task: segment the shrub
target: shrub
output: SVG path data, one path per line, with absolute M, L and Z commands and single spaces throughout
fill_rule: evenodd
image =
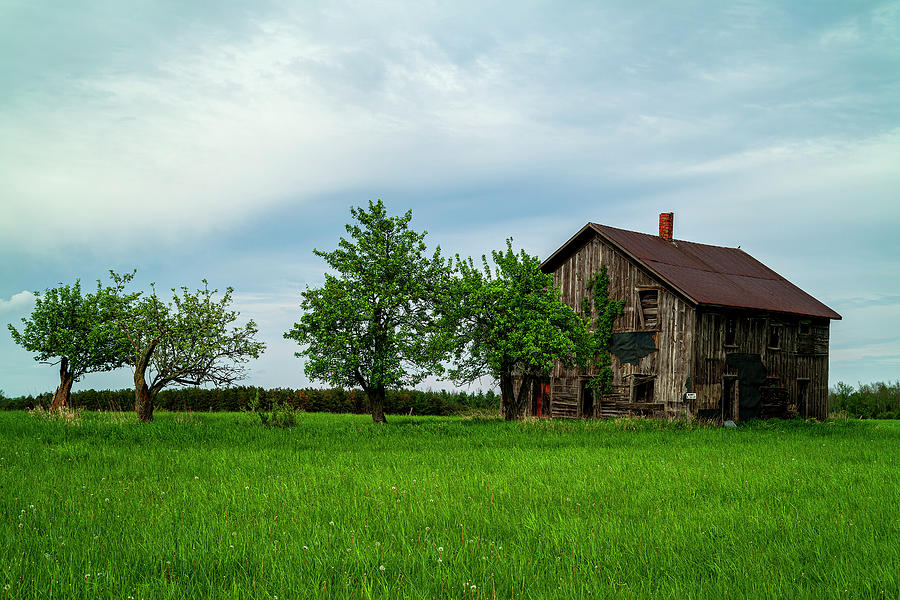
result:
M 900 382 L 879 382 L 868 384 L 859 384 L 857 389 L 843 382 L 839 382 L 829 390 L 828 405 L 830 413 L 842 413 L 854 418 L 879 419 L 896 419 L 900 414 Z
M 249 403 L 247 407 L 247 411 L 256 413 L 260 420 L 261 425 L 283 428 L 287 428 L 292 427 L 297 424 L 300 410 L 291 404 L 289 397 L 281 400 L 277 399 L 268 403 L 260 399 L 260 391 L 257 390 L 253 398 Z

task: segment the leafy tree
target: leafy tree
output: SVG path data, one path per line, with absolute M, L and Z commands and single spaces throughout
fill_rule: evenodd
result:
M 587 292 L 582 301 L 582 315 L 589 323 L 593 316 L 593 322 L 590 326 L 590 337 L 584 364 L 587 371 L 594 374 L 587 385 L 602 395 L 610 392 L 613 375 L 609 347 L 613 326 L 616 320 L 623 312 L 625 301 L 614 301 L 609 296 L 609 279 L 606 265 L 601 265 L 601 269 L 590 278 L 586 286 Z
M 113 318 L 116 297 L 113 288 L 103 288 L 98 280 L 96 293 L 82 294 L 80 280 L 76 280 L 75 284 L 71 286 L 60 283 L 58 287 L 48 289 L 41 295 L 36 293 L 35 306 L 30 317 L 22 319 L 24 326 L 20 333 L 11 323 L 8 327 L 15 343 L 36 354 L 35 360 L 48 364 L 59 364 L 60 382 L 51 404 L 51 413 L 69 404 L 72 385 L 85 374 L 112 370 L 123 365 L 128 356 L 128 348 L 124 338 L 116 327 Z
M 171 384 L 196 386 L 206 383 L 227 387 L 246 376 L 245 363 L 251 358 L 258 358 L 265 348 L 265 344 L 255 340 L 259 328 L 252 319 L 242 326 L 230 327 L 238 318 L 239 312 L 230 310 L 233 288 L 229 287 L 218 301 L 214 297 L 218 290 L 210 290 L 207 281 L 202 279 L 204 287 L 193 292 L 182 286 L 180 294 L 174 289 L 171 304 L 160 300 L 153 285 L 149 296 L 140 293 L 124 294 L 125 286 L 132 280 L 134 273 L 120 275 L 110 271 L 120 302 L 116 320 L 130 347 L 129 363 L 132 367 L 135 390 L 135 408 L 140 422 L 152 421 L 155 398 L 161 390 Z
M 482 257 L 483 269 L 477 269 L 471 259 L 456 261 L 456 277 L 447 296 L 444 314 L 449 318 L 456 333 L 455 352 L 455 366 L 450 374 L 459 382 L 471 381 L 488 374 L 500 382 L 501 404 L 506 420 L 520 419 L 524 416 L 528 394 L 535 379 L 548 375 L 557 360 L 569 365 L 582 362 L 590 349 L 590 340 L 584 320 L 573 310 L 561 301 L 559 288 L 553 285 L 553 275 L 541 272 L 539 259 L 524 252 L 515 253 L 512 248 L 512 240 L 508 238 L 506 252 L 492 251 L 495 268 L 491 270 L 486 255 Z M 517 391 L 514 384 L 515 379 L 521 380 Z
M 356 223 L 345 225 L 349 238 L 341 238 L 336 250 L 329 252 L 314 250 L 336 274 L 326 273 L 324 285 L 318 288 L 307 287 L 302 293 L 301 306 L 304 312 L 300 320 L 283 337 L 299 342 L 304 348 L 295 355 L 306 358 L 304 371 L 310 379 L 323 381 L 334 386 L 361 387 L 368 397 L 374 422 L 385 422 L 384 407 L 386 389 L 419 383 L 426 375 L 441 373 L 445 338 L 434 313 L 441 291 L 449 278 L 449 264 L 441 257 L 439 246 L 430 257 L 426 254 L 425 235 L 408 229 L 413 212 L 408 211 L 402 216 L 388 216 L 384 204 L 379 200 L 367 208 L 351 207 L 351 214 Z

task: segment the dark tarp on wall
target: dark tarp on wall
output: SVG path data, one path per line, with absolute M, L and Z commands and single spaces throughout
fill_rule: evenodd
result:
M 766 369 L 762 362 L 759 354 L 728 353 L 726 357 L 726 364 L 730 367 L 735 368 L 738 374 L 739 394 L 739 416 L 741 420 L 753 418 L 759 418 L 762 406 L 762 400 L 760 388 L 766 381 Z
M 612 334 L 610 341 L 609 352 L 617 357 L 620 362 L 638 365 L 641 358 L 642 358 L 657 350 L 654 339 L 654 332 L 625 332 Z

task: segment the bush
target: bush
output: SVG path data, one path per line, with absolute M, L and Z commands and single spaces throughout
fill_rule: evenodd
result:
M 256 413 L 260 420 L 261 425 L 283 428 L 290 428 L 297 424 L 300 410 L 291 404 L 290 399 L 278 400 L 270 403 L 269 409 L 267 410 L 260 398 L 260 393 L 258 389 L 248 406 L 248 411 Z
M 868 384 L 859 384 L 857 390 L 842 381 L 829 390 L 828 405 L 830 413 L 843 413 L 849 417 L 871 419 L 895 419 L 900 418 L 900 382 L 891 383 L 879 382 Z

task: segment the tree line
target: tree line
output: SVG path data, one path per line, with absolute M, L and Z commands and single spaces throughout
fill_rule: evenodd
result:
M 608 347 L 612 323 L 621 312 L 623 303 L 609 300 L 605 267 L 588 284 L 588 298 L 578 312 L 565 304 L 551 274 L 541 272 L 539 258 L 514 249 L 510 238 L 504 248 L 482 256 L 479 267 L 472 258 L 443 258 L 440 247 L 429 253 L 425 240 L 427 233 L 410 230 L 411 210 L 400 216 L 388 215 L 382 200 L 350 209 L 352 219 L 334 251 L 313 250 L 329 267 L 321 287 L 309 287 L 300 293 L 301 319 L 283 336 L 297 342 L 307 378 L 338 388 L 361 389 L 374 422 L 385 422 L 385 412 L 397 410 L 388 400 L 388 393 L 420 384 L 428 376 L 443 378 L 460 385 L 489 376 L 500 386 L 500 408 L 507 419 L 522 419 L 532 382 L 548 375 L 557 362 L 593 375 L 591 385 L 601 394 L 608 390 L 610 375 Z M 266 350 L 253 319 L 238 327 L 229 286 L 221 297 L 205 282 L 198 290 L 172 289 L 171 300 L 164 299 L 152 285 L 149 293 L 131 289 L 135 272 L 120 274 L 111 271 L 108 285 L 98 281 L 96 291 L 84 294 L 78 281 L 38 293 L 34 310 L 20 330 L 8 325 L 14 340 L 39 360 L 60 367 L 60 383 L 52 400 L 51 411 L 70 403 L 72 384 L 86 374 L 128 366 L 133 372 L 135 409 L 141 421 L 150 421 L 163 389 L 170 386 L 230 386 L 246 376 L 246 363 Z
M 306 388 L 302 389 L 280 388 L 267 389 L 254 386 L 236 386 L 228 388 L 211 389 L 191 387 L 164 389 L 157 395 L 155 409 L 171 411 L 211 412 L 225 411 L 235 412 L 248 410 L 255 401 L 260 409 L 271 410 L 275 405 L 284 404 L 300 411 L 315 412 L 368 414 L 371 410 L 367 397 L 361 390 L 337 388 Z M 385 411 L 392 414 L 434 415 L 441 416 L 484 410 L 498 410 L 499 398 L 492 390 L 473 392 L 459 391 L 402 389 L 386 391 Z M 134 408 L 134 391 L 129 389 L 109 390 L 86 389 L 71 392 L 70 405 L 75 409 L 109 411 L 129 410 Z M 47 406 L 52 400 L 52 394 L 30 395 L 6 399 L 0 390 L 0 410 L 28 410 L 40 406 Z
M 857 388 L 843 382 L 839 382 L 829 390 L 828 401 L 829 414 L 838 414 L 842 413 L 853 418 L 878 419 L 900 419 L 900 381 L 897 382 L 878 382 L 867 384 L 859 384 Z

